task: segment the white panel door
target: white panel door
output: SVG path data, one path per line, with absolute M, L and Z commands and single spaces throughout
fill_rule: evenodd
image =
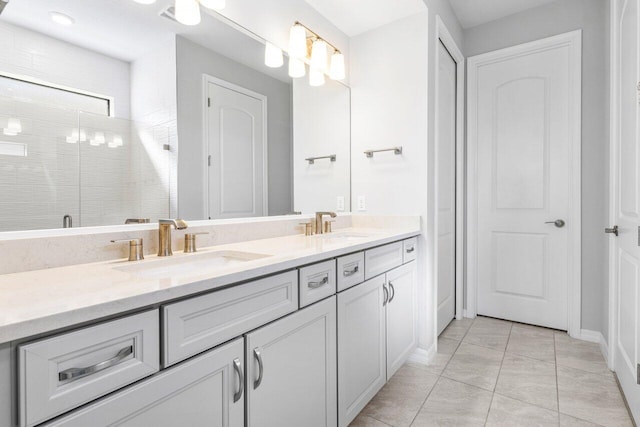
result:
M 405 362 L 417 347 L 417 310 L 416 306 L 417 280 L 417 272 L 416 261 L 412 261 L 386 273 L 386 277 L 388 293 L 386 308 L 387 369 L 387 379 L 390 379 Z
M 437 100 L 437 113 L 438 117 L 437 130 L 437 164 L 438 242 L 437 257 L 438 263 L 437 276 L 438 290 L 437 294 L 438 302 L 438 336 L 455 317 L 455 308 L 456 296 L 455 292 L 456 212 L 456 102 L 457 73 L 456 63 L 444 45 L 440 41 L 439 46 L 439 56 Z
M 564 330 L 568 328 L 568 284 L 571 259 L 569 248 L 571 232 L 576 225 L 570 222 L 571 178 L 571 164 L 570 149 L 575 121 L 580 121 L 579 115 L 574 113 L 573 102 L 575 98 L 572 69 L 574 56 L 570 43 L 554 43 L 545 40 L 524 46 L 514 54 L 514 48 L 491 53 L 493 60 L 484 62 L 477 70 L 475 111 L 470 114 L 470 118 L 477 117 L 474 143 L 477 151 L 477 313 L 484 315 Z
M 208 147 L 210 158 L 208 178 L 209 218 L 214 219 L 262 216 L 267 214 L 264 210 L 264 199 L 266 195 L 264 190 L 265 152 L 265 123 L 266 99 L 257 94 L 253 94 L 240 88 L 236 90 L 214 83 L 208 82 L 208 95 L 210 102 L 208 110 Z
M 336 300 L 334 296 L 297 312 L 246 335 L 247 385 L 247 427 L 335 427 L 337 418 L 337 392 Z
M 638 128 L 639 101 L 638 86 L 640 75 L 638 64 L 639 56 L 639 13 L 638 0 L 623 0 L 618 2 L 617 33 L 613 36 L 618 38 L 619 75 L 613 77 L 618 79 L 617 105 L 620 117 L 616 179 L 617 194 L 614 221 L 619 227 L 619 235 L 615 240 L 615 263 L 617 314 L 615 325 L 617 331 L 614 350 L 615 356 L 614 367 L 632 412 L 636 419 L 640 419 L 640 388 L 637 384 L 638 343 L 638 300 L 640 296 L 638 291 L 640 266 L 640 249 L 638 245 L 638 227 L 640 223 L 640 185 L 639 178 L 640 168 Z
M 386 351 L 384 294 L 385 276 L 381 275 L 338 294 L 337 299 L 338 333 L 338 401 L 339 427 L 346 427 L 386 383 Z

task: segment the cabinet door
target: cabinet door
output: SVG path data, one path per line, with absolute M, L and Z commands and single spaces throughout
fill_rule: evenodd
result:
M 55 420 L 46 426 L 82 427 L 91 426 L 164 427 L 187 426 L 230 427 L 243 427 L 244 419 L 243 366 L 244 353 L 243 338 L 239 339 L 167 370 L 149 379 L 61 418 Z
M 337 419 L 336 372 L 336 300 L 333 296 L 246 335 L 247 367 L 247 427 L 334 427 Z
M 412 261 L 387 273 L 386 275 L 389 298 L 386 306 L 387 312 L 386 320 L 387 324 L 386 332 L 387 340 L 387 378 L 391 378 L 396 371 L 401 367 L 415 349 L 417 345 L 416 311 L 416 297 L 417 285 L 416 262 Z
M 386 355 L 384 291 L 385 277 L 382 275 L 341 293 L 337 296 L 338 336 L 338 401 L 339 427 L 347 426 L 386 383 Z

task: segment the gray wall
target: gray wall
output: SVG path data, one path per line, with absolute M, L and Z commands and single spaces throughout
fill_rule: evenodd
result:
M 582 150 L 582 328 L 601 332 L 608 337 L 608 238 L 603 232 L 608 216 L 608 163 L 609 120 L 609 2 L 601 0 L 560 0 L 553 3 L 466 30 L 464 34 L 466 55 L 470 56 L 579 29 L 583 30 Z
M 182 37 L 177 36 L 177 70 L 178 150 L 178 204 L 179 216 L 184 219 L 202 219 L 205 203 L 203 185 L 206 173 L 203 160 L 202 80 L 204 73 L 244 87 L 268 97 L 268 188 L 269 215 L 285 214 L 292 211 L 292 176 L 291 165 L 292 139 L 291 110 L 292 98 L 291 85 L 268 76 L 205 48 Z

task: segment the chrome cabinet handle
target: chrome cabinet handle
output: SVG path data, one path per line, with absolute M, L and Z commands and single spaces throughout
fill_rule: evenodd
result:
M 318 281 L 308 282 L 308 288 L 312 289 L 316 289 L 321 287 L 329 283 L 329 278 L 328 274 L 320 281 Z
M 544 223 L 547 224 L 554 224 L 557 228 L 561 228 L 565 226 L 566 225 L 565 221 L 561 219 L 558 219 L 554 221 L 548 221 Z
M 233 360 L 234 365 L 234 369 L 238 376 L 239 383 L 239 387 L 237 392 L 234 395 L 234 403 L 239 401 L 242 396 L 244 389 L 244 374 L 243 374 L 241 365 L 240 360 L 237 358 Z
M 112 358 L 88 367 L 67 369 L 59 373 L 59 381 L 74 380 L 96 373 L 116 365 L 133 353 L 133 345 L 121 349 L 113 358 Z
M 391 303 L 393 300 L 395 296 L 395 289 L 391 281 L 388 282 L 390 283 L 388 283 L 392 293 L 390 298 L 389 299 L 388 303 Z
M 343 276 L 345 277 L 349 277 L 355 275 L 359 270 L 359 265 L 357 265 L 351 270 L 344 270 L 343 272 Z
M 258 365 L 258 377 L 254 382 L 254 389 L 257 389 L 260 385 L 262 381 L 264 368 L 263 367 L 263 362 L 260 348 L 256 348 L 253 350 L 256 361 L 257 359 Z
M 389 293 L 387 288 L 385 284 L 383 284 L 383 288 L 384 296 L 383 306 L 387 306 L 386 305 L 388 301 Z
M 415 251 L 415 246 L 413 246 L 409 248 L 406 251 L 406 253 L 411 253 Z

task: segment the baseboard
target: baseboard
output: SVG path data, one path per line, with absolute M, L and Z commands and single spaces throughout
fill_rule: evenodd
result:
M 435 343 L 430 348 L 426 350 L 418 347 L 409 357 L 408 361 L 414 363 L 422 364 L 427 366 L 431 361 L 435 355 L 437 351 Z
M 580 332 L 580 337 L 575 337 L 581 340 L 595 343 L 599 344 L 601 352 L 608 367 L 609 365 L 609 351 L 608 344 L 605 339 L 601 332 L 597 331 L 582 329 Z

